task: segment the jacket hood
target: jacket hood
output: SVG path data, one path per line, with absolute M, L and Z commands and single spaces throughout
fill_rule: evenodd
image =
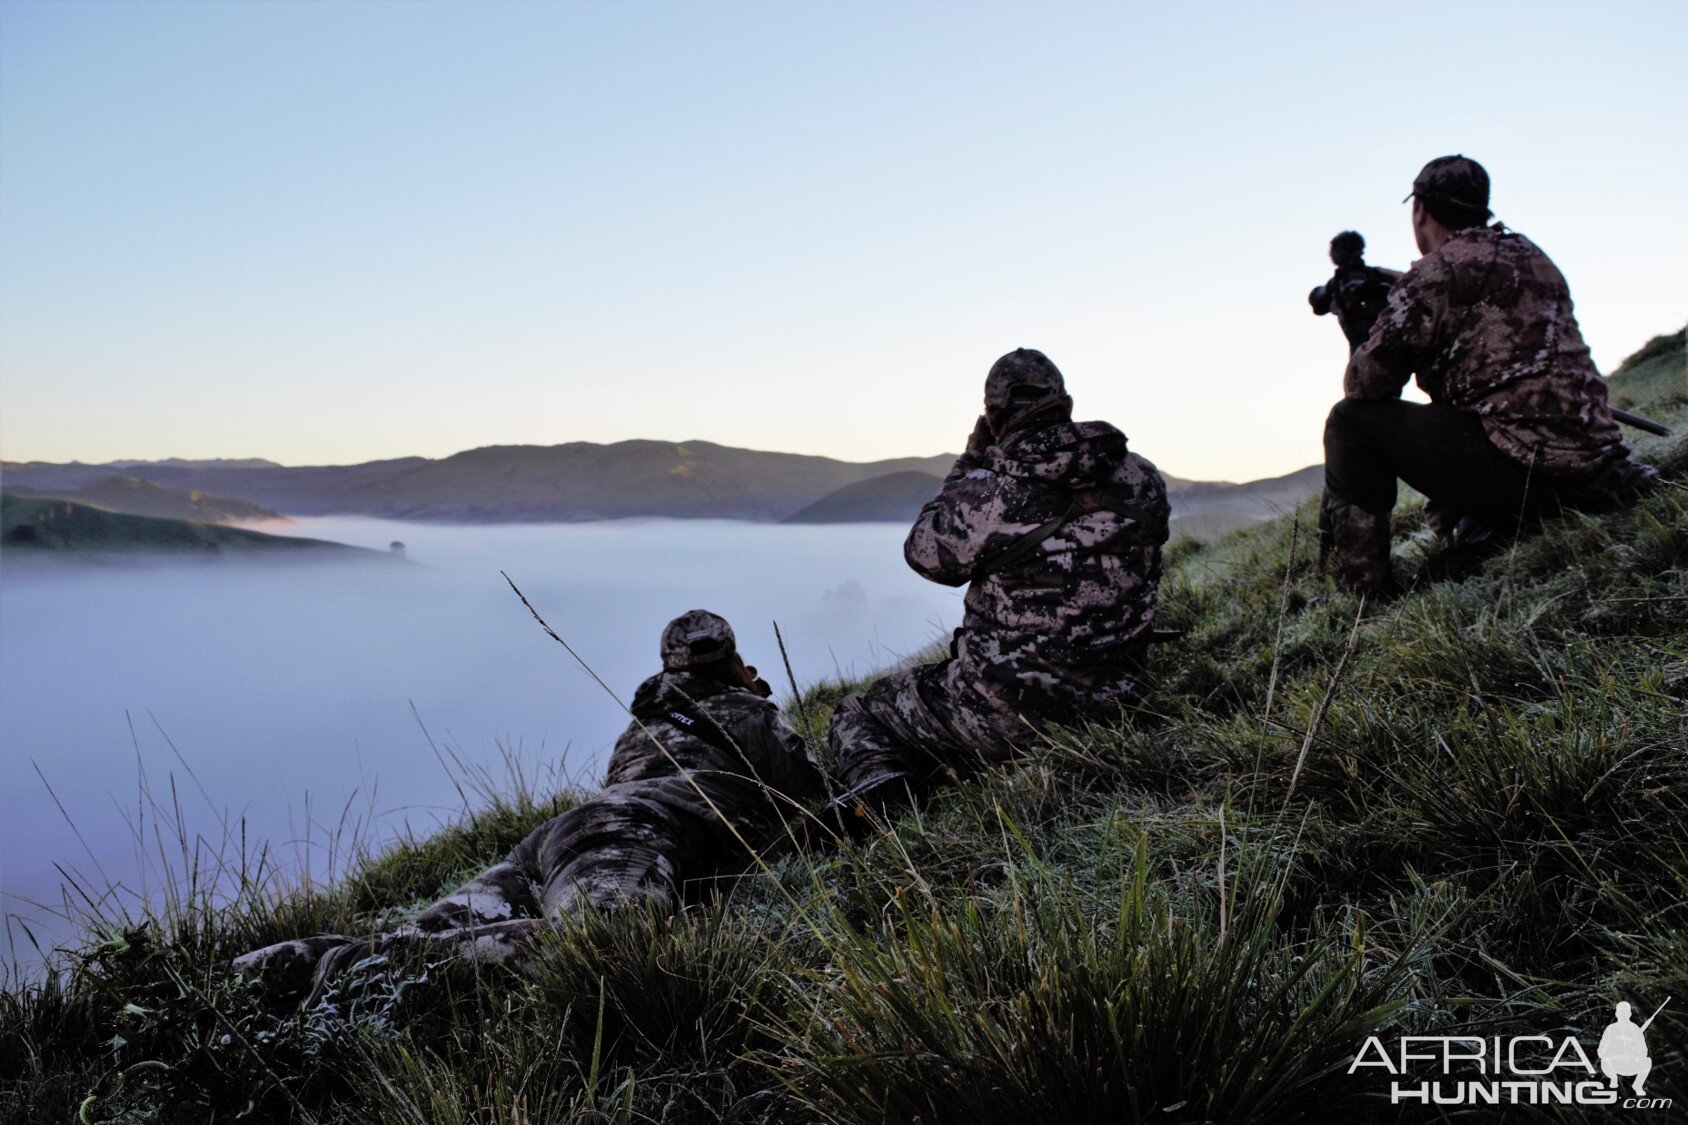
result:
M 630 709 L 634 717 L 644 721 L 661 718 L 671 711 L 687 709 L 689 705 L 713 696 L 733 691 L 745 691 L 748 695 L 748 689 L 684 670 L 665 670 L 647 679 L 636 689 Z
M 1051 426 L 1010 434 L 987 451 L 991 469 L 1007 476 L 1043 482 L 1075 490 L 1101 486 L 1109 482 L 1124 463 L 1128 453 L 1126 436 L 1108 422 L 1061 422 Z

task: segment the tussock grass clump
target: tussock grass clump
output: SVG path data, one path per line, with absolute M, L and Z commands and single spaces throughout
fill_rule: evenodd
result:
M 784 958 L 779 949 L 780 933 L 765 931 L 716 900 L 676 917 L 653 916 L 643 910 L 588 917 L 581 925 L 553 934 L 535 971 L 534 989 L 549 1005 L 573 1013 L 581 1056 L 595 1050 L 612 1059 L 642 1060 L 683 1058 L 706 1064 L 715 1058 L 727 1062 L 759 1039 L 755 1019 L 783 984 Z
M 1270 881 L 1270 858 L 1233 874 L 1231 885 L 1193 909 L 1149 880 L 1147 842 L 1140 837 L 1131 875 L 1103 902 L 1048 871 L 990 900 L 963 899 L 946 908 L 908 896 L 873 936 L 852 941 L 816 981 L 816 1007 L 788 1026 L 788 1038 L 805 1046 L 788 1078 L 816 1119 L 846 1121 L 1015 1122 L 1031 1120 L 1270 1120 L 1335 1104 L 1326 1085 L 1353 1037 L 1378 1025 L 1405 1006 L 1418 949 L 1386 951 L 1369 946 L 1360 920 L 1351 917 L 1314 940 L 1299 940 L 1279 926 L 1283 886 Z

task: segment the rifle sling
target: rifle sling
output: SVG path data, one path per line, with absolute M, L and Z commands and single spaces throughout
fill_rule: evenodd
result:
M 742 752 L 719 722 L 701 708 L 689 707 L 675 707 L 663 711 L 663 717 L 685 732 L 734 759 L 742 758 Z
M 1153 545 L 1164 541 L 1166 529 L 1161 520 L 1122 495 L 1108 490 L 1097 489 L 1074 492 L 1066 510 L 1060 515 L 1026 533 L 995 558 L 975 570 L 974 580 L 978 580 L 1025 559 L 1043 543 L 1073 519 L 1092 511 L 1109 510 L 1132 520 L 1137 528 L 1139 545 Z

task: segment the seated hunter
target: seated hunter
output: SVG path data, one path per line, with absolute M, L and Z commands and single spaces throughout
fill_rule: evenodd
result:
M 860 832 L 868 818 L 918 797 L 943 777 L 1009 758 L 1045 724 L 1116 716 L 1139 697 L 1170 513 L 1164 482 L 1152 463 L 1127 449 L 1126 436 L 1108 422 L 1075 422 L 1061 371 L 1040 351 L 1020 348 L 996 361 L 984 387 L 984 412 L 937 496 L 923 507 L 904 545 L 905 558 L 916 573 L 947 586 L 968 584 L 964 618 L 947 660 L 892 673 L 841 703 L 829 729 L 840 779 L 849 791 L 840 805 L 847 831 Z
M 1463 578 L 1520 532 L 1565 507 L 1594 512 L 1626 505 L 1657 479 L 1653 468 L 1631 460 L 1608 402 L 1607 390 L 1577 327 L 1566 279 L 1535 243 L 1491 219 L 1489 175 L 1477 162 L 1459 155 L 1435 158 L 1413 182 L 1411 222 L 1421 257 L 1394 285 L 1366 341 L 1353 352 L 1344 380 L 1345 397 L 1330 411 L 1324 431 L 1326 490 L 1320 516 L 1321 554 L 1336 553 L 1340 588 L 1384 600 L 1399 593 L 1390 563 L 1391 519 L 1399 480 L 1428 497 L 1427 514 L 1443 545 L 1421 568 L 1418 582 Z M 1402 402 L 1401 389 L 1415 376 L 1429 403 Z

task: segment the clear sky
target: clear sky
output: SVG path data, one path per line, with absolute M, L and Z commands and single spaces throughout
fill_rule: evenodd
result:
M 342 462 L 515 443 L 685 438 L 861 459 L 957 450 L 970 430 L 987 365 L 1015 345 L 1043 347 L 1065 371 L 1081 415 L 1112 420 L 1161 468 L 1185 477 L 1244 479 L 1318 461 L 1320 428 L 1347 353 L 1337 326 L 1308 312 L 1305 292 L 1328 275 L 1326 241 L 1343 226 L 1363 231 L 1374 263 L 1404 267 L 1414 252 L 1403 197 L 1425 159 L 1462 150 L 1490 168 L 1497 214 L 1546 248 L 1569 277 L 1586 337 L 1603 369 L 1688 316 L 1687 3 L 770 3 L 56 2 L 0 3 L 0 456 L 22 460 L 264 456 L 290 464 Z

